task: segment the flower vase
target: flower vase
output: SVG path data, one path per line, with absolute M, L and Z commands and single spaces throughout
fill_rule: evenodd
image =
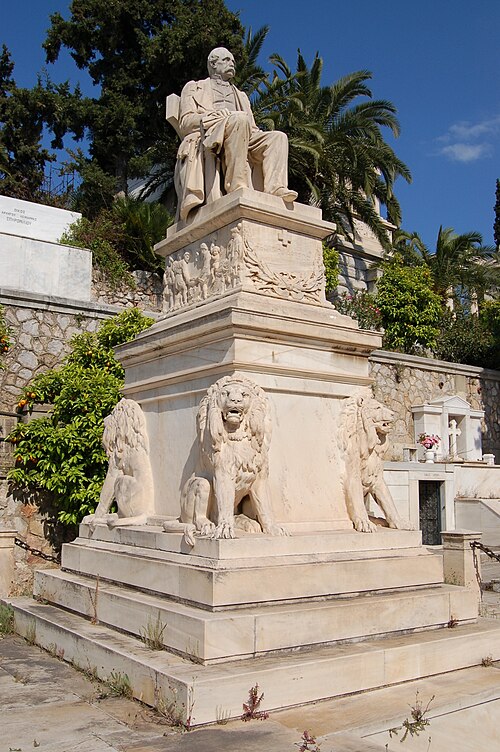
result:
M 426 449 L 424 453 L 426 463 L 434 463 L 435 459 L 435 450 L 433 449 Z

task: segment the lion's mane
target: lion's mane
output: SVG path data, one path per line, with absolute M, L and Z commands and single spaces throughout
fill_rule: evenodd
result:
M 268 454 L 271 437 L 271 421 L 268 401 L 263 389 L 239 373 L 221 379 L 211 386 L 200 404 L 197 418 L 198 432 L 203 462 L 208 469 L 217 465 L 221 456 L 222 447 L 231 447 L 233 455 L 238 455 L 242 438 L 248 439 L 253 449 L 250 469 L 262 475 L 268 472 Z M 245 389 L 250 396 L 250 404 L 248 410 L 243 413 L 240 427 L 233 438 L 224 425 L 222 398 L 224 389 L 232 386 Z
M 102 443 L 109 458 L 113 453 L 117 458 L 122 457 L 126 447 L 149 454 L 149 442 L 144 414 L 138 403 L 133 400 L 122 398 L 110 414 L 104 420 L 104 429 Z

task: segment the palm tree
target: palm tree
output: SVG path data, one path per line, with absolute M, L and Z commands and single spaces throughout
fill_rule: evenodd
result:
M 500 285 L 500 256 L 494 247 L 482 244 L 482 235 L 478 232 L 470 232 L 458 235 L 452 228 L 440 226 L 438 234 L 435 249 L 430 251 L 417 233 L 409 233 L 403 230 L 395 231 L 393 249 L 400 254 L 407 265 L 425 264 L 432 273 L 434 291 L 439 294 L 444 304 L 451 308 L 455 302 L 469 307 L 473 301 L 484 299 L 485 295 L 497 292 Z
M 121 222 L 126 236 L 126 244 L 127 260 L 132 269 L 144 269 L 157 272 L 161 270 L 164 261 L 154 253 L 154 245 L 165 237 L 167 227 L 172 223 L 173 219 L 162 204 L 155 202 L 147 202 L 129 197 L 124 197 L 116 200 L 113 206 L 113 212 Z
M 283 59 L 276 55 L 270 57 L 275 69 L 273 76 L 261 87 L 254 105 L 257 120 L 263 127 L 280 129 L 288 134 L 290 147 L 290 184 L 299 194 L 299 201 L 318 205 L 326 218 L 335 221 L 342 228 L 353 231 L 355 215 L 368 224 L 385 247 L 390 247 L 387 232 L 374 206 L 375 198 L 387 207 L 388 219 L 396 224 L 400 223 L 401 211 L 393 190 L 394 182 L 399 175 L 409 182 L 411 178 L 409 170 L 384 140 L 381 128 L 388 128 L 396 137 L 400 133 L 394 105 L 385 100 L 373 100 L 367 82 L 371 77 L 370 71 L 362 70 L 343 77 L 330 86 L 321 86 L 322 60 L 317 54 L 310 69 L 299 51 L 296 72 L 292 72 Z M 359 97 L 369 99 L 355 103 Z
M 254 35 L 251 27 L 248 29 L 244 43 L 242 57 L 239 63 L 234 82 L 237 87 L 246 92 L 249 98 L 266 79 L 267 75 L 261 66 L 256 62 L 260 53 L 265 40 L 269 31 L 269 26 L 266 25 L 259 28 Z

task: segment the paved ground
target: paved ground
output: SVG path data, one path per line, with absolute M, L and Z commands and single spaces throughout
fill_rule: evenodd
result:
M 366 694 L 317 703 L 306 707 L 274 712 L 268 720 L 240 721 L 187 732 L 171 727 L 161 715 L 134 701 L 112 695 L 109 688 L 80 673 L 57 658 L 15 636 L 0 638 L 0 752 L 108 752 L 274 752 L 292 752 L 299 749 L 303 731 L 307 728 L 316 736 L 322 752 L 382 752 L 392 750 L 409 752 L 479 752 L 500 750 L 500 663 L 455 672 L 394 687 L 383 688 Z M 411 710 L 419 700 L 425 704 L 434 695 L 428 715 L 430 722 L 418 736 L 411 736 L 401 745 L 402 730 L 391 738 L 388 730 L 402 725 L 405 719 L 411 719 Z M 490 615 L 500 619 L 500 593 L 485 591 L 482 608 Z M 483 580 L 500 577 L 500 565 L 487 561 L 483 566 Z M 307 749 L 315 752 L 319 748 L 311 743 Z

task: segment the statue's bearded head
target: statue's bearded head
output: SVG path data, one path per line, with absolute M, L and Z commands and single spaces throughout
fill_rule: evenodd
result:
M 207 63 L 209 75 L 212 78 L 220 78 L 223 80 L 227 81 L 233 78 L 235 74 L 235 63 L 233 54 L 225 48 L 221 47 L 212 50 L 208 57 L 208 63 Z

